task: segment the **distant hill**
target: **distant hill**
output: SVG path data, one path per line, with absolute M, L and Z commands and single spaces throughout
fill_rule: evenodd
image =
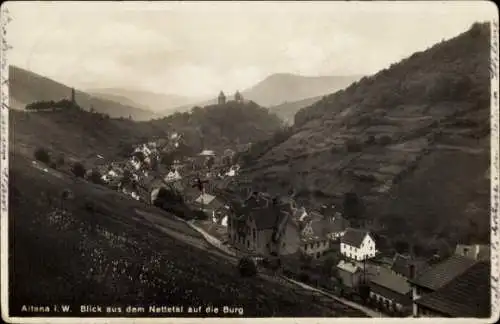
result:
M 29 104 L 36 101 L 48 101 L 52 100 L 57 101 L 64 98 L 70 98 L 71 92 L 71 87 L 60 83 L 30 71 L 11 65 L 9 68 L 9 90 L 11 105 L 13 109 L 24 109 L 25 105 Z M 130 117 L 135 120 L 147 120 L 157 116 L 152 112 L 129 105 L 93 96 L 82 91 L 76 90 L 75 97 L 78 105 L 87 110 L 93 109 L 98 112 L 106 114 L 112 117 Z
M 87 92 L 94 96 L 118 102 L 125 105 L 129 105 L 141 108 L 141 109 L 148 110 L 155 112 L 171 113 L 175 112 L 177 107 L 183 106 L 198 101 L 197 99 L 174 95 L 170 95 L 130 89 L 112 88 L 107 88 L 103 89 L 95 89 L 87 90 Z
M 253 101 L 261 106 L 268 107 L 278 106 L 276 113 L 285 120 L 289 120 L 291 116 L 297 111 L 297 107 L 301 108 L 306 106 L 302 104 L 312 102 L 312 97 L 320 96 L 337 91 L 346 87 L 355 81 L 360 79 L 362 76 L 328 76 L 312 77 L 289 74 L 273 74 L 250 88 L 242 91 L 243 98 Z M 215 93 L 213 98 L 193 104 L 182 105 L 174 109 L 177 111 L 187 111 L 194 106 L 205 106 L 217 103 L 217 98 L 218 93 Z M 233 99 L 233 93 L 225 93 L 228 99 Z M 293 103 L 304 100 L 304 103 L 299 103 L 289 105 L 289 103 Z M 164 113 L 168 113 L 172 110 L 165 110 Z M 287 110 L 290 106 L 290 111 Z
M 47 148 L 55 152 L 63 153 L 69 157 L 90 162 L 97 160 L 97 155 L 101 155 L 107 160 L 115 160 L 127 155 L 132 146 L 154 139 L 165 138 L 170 132 L 180 132 L 183 136 L 183 143 L 190 153 L 196 154 L 203 148 L 209 148 L 217 151 L 227 148 L 235 148 L 239 145 L 266 139 L 282 127 L 281 120 L 266 109 L 251 102 L 243 103 L 229 102 L 224 105 L 216 105 L 193 109 L 192 112 L 174 114 L 164 118 L 139 122 L 123 118 L 110 118 L 103 114 L 76 109 L 53 111 L 26 111 L 12 110 L 10 114 L 11 149 L 26 156 L 32 157 L 36 148 Z
M 242 177 L 252 182 L 254 187 L 274 193 L 286 194 L 293 188 L 300 202 L 316 208 L 325 203 L 342 204 L 344 194 L 354 192 L 366 203 L 366 220 L 371 226 L 395 240 L 404 240 L 425 246 L 430 254 L 432 249 L 448 249 L 459 241 L 489 241 L 489 179 L 485 177 L 490 161 L 489 135 L 490 89 L 489 67 L 490 49 L 490 30 L 488 24 L 474 24 L 468 31 L 454 38 L 435 45 L 423 52 L 418 52 L 370 77 L 365 77 L 345 89 L 327 96 L 296 113 L 294 126 L 273 136 L 270 140 L 255 144 L 241 159 L 244 165 Z
M 315 103 L 320 100 L 324 96 L 318 96 L 316 97 L 308 98 L 296 101 L 290 102 L 286 102 L 275 106 L 269 107 L 270 111 L 276 114 L 284 120 L 288 124 L 293 124 L 294 120 L 295 113 L 301 109 L 309 106 Z
M 190 147 L 197 150 L 201 150 L 202 148 L 215 150 L 234 147 L 241 144 L 254 143 L 261 140 L 269 138 L 275 132 L 282 128 L 283 124 L 279 117 L 272 113 L 267 109 L 262 107 L 251 101 L 240 103 L 233 101 L 229 101 L 225 104 L 221 105 L 216 104 L 203 107 L 195 107 L 189 112 L 182 113 L 178 112 L 166 117 L 148 122 L 155 127 L 163 129 L 171 129 L 183 134 L 185 139 Z
M 254 86 L 243 91 L 243 96 L 247 99 L 255 101 L 260 105 L 268 107 L 282 104 L 286 102 L 291 102 L 322 95 L 328 94 L 344 88 L 361 78 L 361 76 L 319 76 L 317 77 L 296 75 L 292 74 L 281 73 L 279 74 L 274 74 L 268 77 Z
M 16 110 L 11 110 L 9 115 L 10 121 L 10 150 L 25 156 L 32 157 L 36 148 L 45 148 L 58 154 L 62 153 L 68 158 L 92 163 L 97 160 L 97 155 L 103 156 L 105 160 L 112 161 L 127 155 L 127 151 L 134 145 L 146 142 L 150 137 L 165 135 L 167 131 L 154 128 L 151 124 L 144 122 L 136 122 L 127 118 L 119 119 L 107 118 L 102 114 L 76 110 L 68 111 L 54 111 L 31 112 Z

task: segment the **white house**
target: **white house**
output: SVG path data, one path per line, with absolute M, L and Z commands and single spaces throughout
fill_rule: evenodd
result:
M 212 150 L 204 150 L 198 155 L 203 156 L 215 156 L 215 152 Z
M 165 176 L 164 180 L 167 182 L 174 181 L 182 179 L 182 178 L 178 170 L 174 170 L 176 171 L 171 171 Z
M 140 200 L 140 196 L 134 191 L 132 192 L 130 193 L 132 194 L 130 194 L 132 198 L 134 198 L 136 200 Z
M 105 182 L 106 183 L 107 183 L 111 180 L 109 176 L 106 174 L 101 176 L 101 180 Z
M 341 254 L 350 259 L 356 260 L 360 261 L 372 258 L 376 255 L 376 244 L 374 240 L 368 231 L 359 229 L 348 228 L 342 236 L 340 242 L 340 250 Z
M 225 173 L 225 175 L 231 177 L 235 176 L 237 172 L 235 168 L 231 167 L 229 171 Z
M 141 162 L 139 161 L 134 157 L 130 160 L 132 166 L 133 166 L 135 170 L 139 170 L 141 167 Z

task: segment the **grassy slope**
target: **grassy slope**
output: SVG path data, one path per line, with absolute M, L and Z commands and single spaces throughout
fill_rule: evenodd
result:
M 462 228 L 459 234 L 451 223 L 464 224 L 472 217 L 480 227 L 477 234 L 483 240 L 488 240 L 488 180 L 484 176 L 488 166 L 489 151 L 489 28 L 485 24 L 476 27 L 452 40 L 438 44 L 424 52 L 417 53 L 399 63 L 368 78 L 364 78 L 346 89 L 326 97 L 315 104 L 298 112 L 291 133 L 278 141 L 258 144 L 268 147 L 257 155 L 250 153 L 244 177 L 252 179 L 255 185 L 271 191 L 285 193 L 292 185 L 299 193 L 299 198 L 314 205 L 326 202 L 338 202 L 345 192 L 354 191 L 363 196 L 369 208 L 369 217 L 379 221 L 390 215 L 398 218 L 407 225 L 392 231 L 392 237 L 410 230 L 423 240 L 435 238 L 438 231 L 451 242 L 466 236 Z M 390 143 L 364 144 L 370 135 L 390 137 Z M 345 152 L 345 141 L 356 141 L 362 144 L 360 152 Z M 430 219 L 439 225 L 431 229 L 424 224 Z M 414 218 L 420 218 L 421 222 L 409 222 Z M 373 177 L 368 182 L 362 178 Z M 461 204 L 455 204 L 459 198 Z
M 37 101 L 48 101 L 52 100 L 57 101 L 65 98 L 69 99 L 71 95 L 71 88 L 65 85 L 27 70 L 14 66 L 9 66 L 9 90 L 10 98 L 16 109 L 22 109 L 28 104 Z M 112 117 L 123 117 L 127 118 L 130 116 L 135 120 L 147 120 L 156 116 L 150 111 L 108 100 L 92 96 L 84 92 L 76 90 L 75 97 L 78 104 L 84 109 L 89 110 L 93 107 L 98 112 L 110 115 Z
M 201 150 L 202 137 L 205 146 L 214 149 L 223 149 L 236 145 L 239 140 L 243 143 L 259 141 L 268 137 L 281 125 L 277 116 L 269 114 L 265 109 L 252 104 L 229 104 L 222 106 L 209 106 L 193 114 L 175 114 L 166 118 L 143 122 L 137 122 L 126 119 L 105 118 L 99 114 L 94 114 L 84 111 L 29 112 L 14 110 L 10 111 L 10 133 L 13 149 L 17 152 L 32 157 L 35 149 L 39 147 L 47 148 L 57 154 L 63 153 L 70 158 L 93 162 L 98 154 L 104 156 L 106 160 L 116 160 L 124 152 L 124 148 L 148 141 L 154 137 L 165 137 L 170 132 L 175 131 L 185 134 L 186 144 L 196 151 Z
M 358 313 L 331 301 L 321 303 L 305 294 L 259 278 L 242 280 L 237 273 L 235 266 L 209 247 L 198 235 L 185 224 L 172 219 L 167 213 L 148 207 L 102 187 L 70 179 L 55 171 L 45 173 L 32 167 L 30 160 L 15 154 L 11 159 L 9 220 L 10 224 L 10 302 L 11 316 L 19 315 L 21 304 L 41 305 L 57 303 L 73 305 L 73 310 L 84 304 L 124 306 L 129 305 L 147 306 L 152 305 L 225 305 L 244 306 L 246 316 L 360 316 Z M 134 212 L 134 207 L 155 214 L 177 237 L 164 233 Z M 64 207 L 68 213 L 59 217 L 51 216 L 51 212 L 60 206 L 59 198 L 63 189 L 71 189 L 75 199 L 65 202 Z M 96 316 L 74 312 L 69 316 Z M 198 242 L 199 248 L 188 245 L 188 241 Z M 92 213 L 85 206 L 90 203 L 96 212 Z M 96 231 L 90 230 L 92 223 Z
M 11 110 L 10 115 L 10 135 L 11 149 L 26 156 L 32 157 L 35 149 L 40 147 L 47 148 L 57 154 L 63 153 L 69 158 L 93 162 L 98 153 L 108 160 L 112 160 L 119 156 L 125 146 L 143 142 L 152 136 L 163 134 L 164 130 L 151 127 L 149 124 L 139 123 L 125 119 L 106 119 L 99 115 L 81 111 L 66 112 L 62 111 L 54 112 L 26 112 Z

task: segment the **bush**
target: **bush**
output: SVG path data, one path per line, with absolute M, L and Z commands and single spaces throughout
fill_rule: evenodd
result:
M 389 145 L 392 141 L 391 137 L 390 137 L 386 135 L 383 136 L 382 136 L 378 139 L 378 143 L 381 145 Z
M 61 153 L 58 157 L 56 162 L 57 166 L 63 166 L 65 163 L 65 158 L 64 154 Z
M 35 159 L 39 161 L 44 163 L 49 164 L 51 159 L 50 158 L 49 152 L 46 149 L 42 148 L 37 148 L 35 151 L 34 155 Z
M 77 162 L 73 165 L 72 169 L 72 173 L 77 177 L 82 178 L 85 176 L 86 170 L 82 163 Z
M 298 280 L 305 283 L 309 283 L 311 278 L 310 277 L 308 273 L 304 272 L 300 272 L 298 278 Z
M 94 169 L 95 170 L 92 170 L 90 175 L 89 177 L 89 181 L 96 184 L 103 184 L 102 176 L 98 170 Z
M 257 272 L 257 267 L 254 260 L 249 257 L 245 257 L 239 260 L 238 266 L 240 274 L 243 277 L 252 277 L 256 276 Z
M 352 153 L 361 151 L 362 147 L 360 143 L 357 142 L 357 140 L 351 139 L 345 143 L 345 147 L 346 151 Z

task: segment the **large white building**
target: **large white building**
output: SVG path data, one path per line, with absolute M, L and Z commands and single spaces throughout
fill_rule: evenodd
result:
M 376 253 L 377 253 L 375 240 L 371 236 L 368 231 L 358 229 L 348 228 L 345 232 L 341 239 L 340 250 L 341 254 L 350 259 L 360 261 L 369 259 L 375 257 Z

